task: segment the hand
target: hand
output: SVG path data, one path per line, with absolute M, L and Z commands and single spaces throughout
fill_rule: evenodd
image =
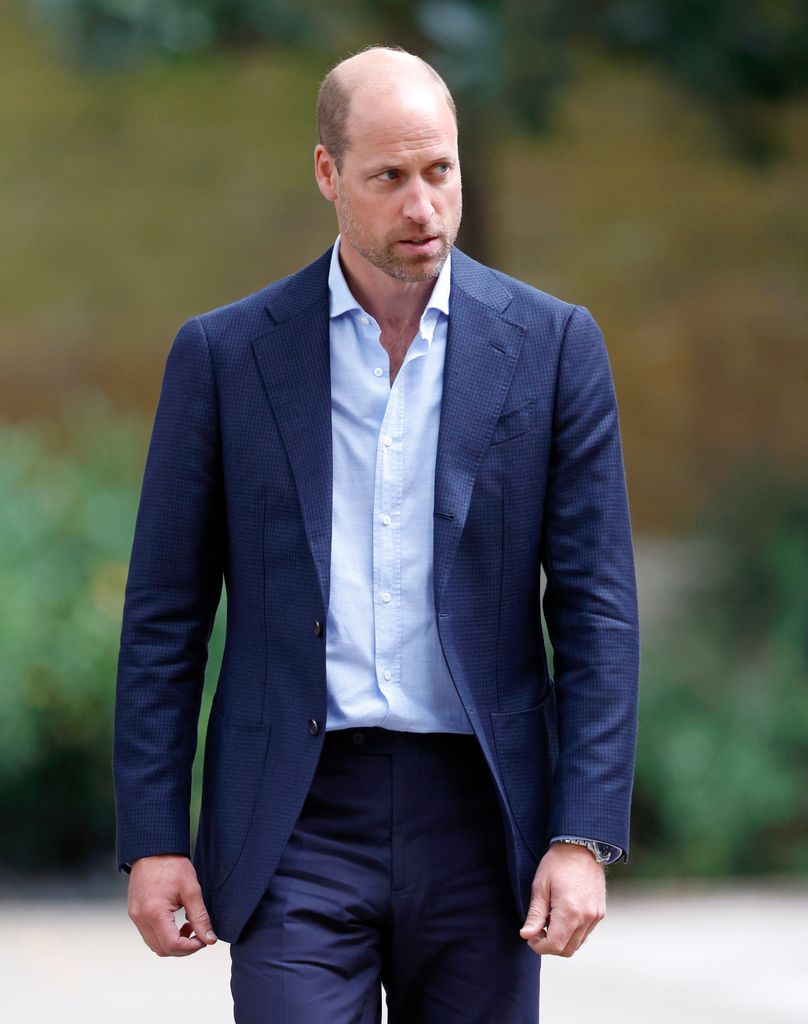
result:
M 533 881 L 531 903 L 520 934 L 535 953 L 569 957 L 573 955 L 604 916 L 606 891 L 604 866 L 598 863 L 588 849 L 574 844 L 553 843 L 540 862 Z
M 132 865 L 129 884 L 128 912 L 146 944 L 159 956 L 187 956 L 217 941 L 204 903 L 194 867 L 189 858 L 179 855 L 167 854 L 138 858 Z M 174 915 L 181 907 L 185 908 L 187 920 L 179 930 L 176 926 Z

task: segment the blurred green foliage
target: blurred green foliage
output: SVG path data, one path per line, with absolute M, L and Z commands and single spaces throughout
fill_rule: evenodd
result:
M 0 608 L 0 836 L 0 865 L 17 870 L 76 868 L 104 857 L 108 867 L 115 835 L 111 770 L 112 719 L 120 617 L 144 454 L 144 425 L 140 421 L 113 415 L 106 400 L 101 397 L 66 402 L 62 418 L 48 427 L 0 425 Z M 211 672 L 220 658 L 222 631 L 217 629 L 212 643 Z
M 640 874 L 721 874 L 808 871 L 808 528 L 808 477 L 786 479 L 762 458 L 734 475 L 718 491 L 696 525 L 701 536 L 709 539 L 713 554 L 695 572 L 706 572 L 706 585 L 690 594 L 672 626 L 644 652 L 635 807 L 635 870 Z
M 321 54 L 323 63 L 373 42 L 399 45 L 426 58 L 443 75 L 456 99 L 461 127 L 465 209 L 459 236 L 459 245 L 484 263 L 493 261 L 495 212 L 490 191 L 498 170 L 497 152 L 507 132 L 545 133 L 558 128 L 559 98 L 576 77 L 575 47 L 646 60 L 664 72 L 680 88 L 698 98 L 730 152 L 750 164 L 766 165 L 785 145 L 769 110 L 808 87 L 808 6 L 796 0 L 534 0 L 353 0 L 336 9 L 302 0 L 28 0 L 32 10 L 54 28 L 65 49 L 84 67 L 108 70 L 130 67 L 155 55 L 174 62 L 183 57 L 240 52 L 259 43 L 276 51 L 284 48 Z
M 156 54 L 170 59 L 256 45 L 305 47 L 325 54 L 351 52 L 373 40 L 402 45 L 430 60 L 445 77 L 462 110 L 484 120 L 483 134 L 493 135 L 502 119 L 539 132 L 551 125 L 556 95 L 573 78 L 572 46 L 582 43 L 615 53 L 648 59 L 705 103 L 740 156 L 763 160 L 777 146 L 770 126 L 759 115 L 756 103 L 773 104 L 808 87 L 808 6 L 801 0 L 487 0 L 352 0 L 334 9 L 306 0 L 27 0 L 33 14 L 53 26 L 73 57 L 89 68 L 118 69 Z M 469 117 L 475 134 L 480 127 Z

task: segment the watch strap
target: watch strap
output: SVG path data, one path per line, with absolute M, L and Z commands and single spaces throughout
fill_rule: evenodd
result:
M 592 854 L 598 863 L 609 864 L 619 859 L 623 852 L 621 848 L 595 840 L 574 836 L 556 836 L 551 839 L 551 844 L 557 842 L 582 846 L 588 849 Z

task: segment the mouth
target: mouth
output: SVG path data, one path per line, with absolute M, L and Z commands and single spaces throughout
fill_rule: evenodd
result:
M 431 254 L 439 249 L 440 240 L 438 236 L 429 235 L 431 236 L 416 236 L 409 238 L 399 240 L 398 244 L 402 246 L 406 250 L 414 253 L 427 254 Z

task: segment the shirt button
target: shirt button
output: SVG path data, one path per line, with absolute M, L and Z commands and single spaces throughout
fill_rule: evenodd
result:
M 383 674 L 384 679 L 389 681 L 392 677 L 392 672 L 389 670 L 385 670 Z
M 368 317 L 364 316 L 360 317 L 360 323 L 364 326 L 368 326 L 369 322 L 369 321 Z
M 388 592 L 381 592 L 381 599 L 383 603 L 389 603 L 391 600 L 391 594 Z
M 382 367 L 376 367 L 373 372 L 376 377 L 380 377 L 382 376 L 384 371 Z
M 383 438 L 383 443 L 385 447 L 389 447 L 392 445 L 393 441 L 392 437 L 386 434 Z
M 383 525 L 388 526 L 391 524 L 391 517 L 386 514 L 382 516 L 382 521 Z

